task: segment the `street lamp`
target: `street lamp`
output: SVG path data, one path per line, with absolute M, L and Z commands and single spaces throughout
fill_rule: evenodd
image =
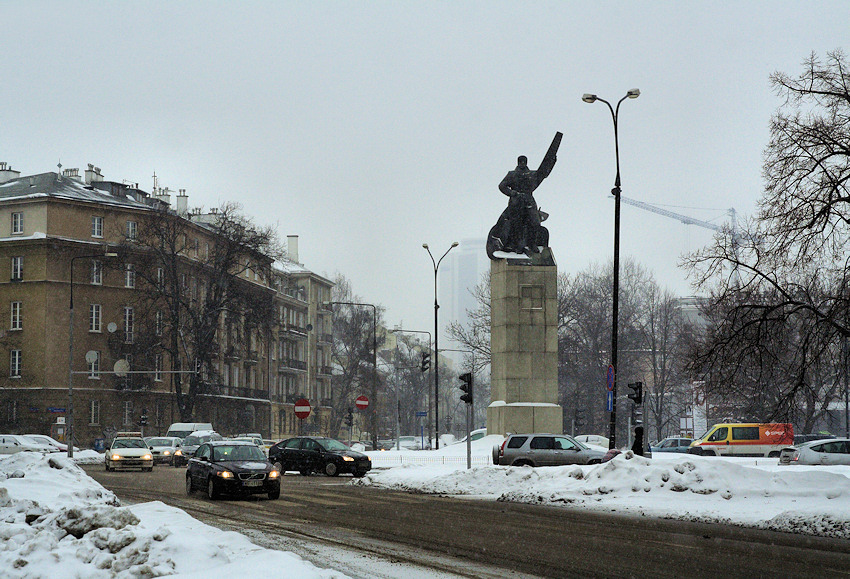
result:
M 619 285 L 619 253 L 621 190 L 621 182 L 619 162 L 618 127 L 618 116 L 620 104 L 627 98 L 634 99 L 640 97 L 640 90 L 635 88 L 630 90 L 617 102 L 616 109 L 607 101 L 594 94 L 584 94 L 581 99 L 587 103 L 593 103 L 598 100 L 606 104 L 610 110 L 613 122 L 615 142 L 616 174 L 614 186 L 611 192 L 615 198 L 614 251 L 613 293 L 611 355 L 611 382 L 608 386 L 611 390 L 612 401 L 609 426 L 609 449 L 616 448 L 616 416 L 617 394 L 617 368 Z
M 373 304 L 336 301 L 329 301 L 323 303 L 329 306 L 334 304 L 364 307 L 371 307 L 373 310 L 373 322 L 372 326 L 373 334 L 373 346 L 372 350 L 373 366 L 373 378 L 371 391 L 370 393 L 372 409 L 372 426 L 371 426 L 373 441 L 373 448 L 377 450 L 377 428 L 378 424 L 377 417 L 377 337 L 376 329 L 377 321 L 377 307 Z
M 432 262 L 434 271 L 434 293 L 435 297 L 434 302 L 434 352 L 435 356 L 434 363 L 434 413 L 435 435 L 435 448 L 439 450 L 439 400 L 438 396 L 439 388 L 439 357 L 438 338 L 439 334 L 438 323 L 438 310 L 439 308 L 437 294 L 437 274 L 439 266 L 445 256 L 455 247 L 460 244 L 455 240 L 442 256 L 439 260 L 435 260 L 431 252 L 427 243 L 423 243 L 422 247 L 426 249 Z
M 87 259 L 110 258 L 118 257 L 118 253 L 108 251 L 102 254 L 93 255 L 73 256 L 70 260 L 70 290 L 69 313 L 69 349 L 68 372 L 68 409 L 67 414 L 68 420 L 67 429 L 68 435 L 67 454 L 68 458 L 73 458 L 74 435 L 73 426 L 73 373 L 74 331 L 74 301 L 73 297 L 74 283 L 74 262 L 78 259 Z

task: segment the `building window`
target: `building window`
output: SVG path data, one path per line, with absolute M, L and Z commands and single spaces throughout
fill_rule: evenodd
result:
M 163 289 L 164 285 L 164 270 L 162 267 L 158 267 L 157 270 L 156 276 L 157 284 L 157 288 L 161 290 Z
M 24 230 L 23 225 L 23 212 L 13 212 L 11 216 L 11 234 L 23 234 Z
M 163 401 L 157 401 L 155 407 L 155 424 L 160 425 L 164 423 L 165 413 L 165 405 Z
M 22 330 L 21 301 L 11 301 L 10 322 L 10 330 Z
M 100 400 L 90 400 L 90 425 L 100 425 Z
M 137 239 L 137 222 L 133 221 L 126 221 L 126 235 L 127 239 L 132 241 Z
M 91 285 L 101 285 L 102 283 L 103 270 L 102 269 L 102 262 L 93 259 L 91 269 Z
M 23 256 L 15 256 L 11 258 L 11 281 L 21 281 L 23 278 Z
M 124 309 L 124 325 L 125 343 L 130 344 L 134 342 L 134 308 L 131 306 L 126 306 Z
M 9 422 L 13 423 L 17 422 L 17 418 L 18 400 L 9 400 L 7 403 L 7 415 Z
M 163 312 L 159 309 L 155 314 L 155 336 L 161 336 L 163 331 Z
M 90 304 L 90 317 L 89 315 L 90 326 L 89 331 L 98 333 L 101 332 L 101 304 Z
M 134 267 L 134 264 L 126 264 L 125 269 L 125 288 L 131 289 L 135 288 L 136 274 Z
M 103 216 L 91 216 L 91 236 L 97 238 L 103 238 Z
M 100 365 L 100 359 L 101 355 L 99 351 L 91 351 L 94 355 L 91 360 L 92 361 L 87 361 L 89 376 L 88 374 L 89 379 L 100 379 L 99 373 Z M 87 355 L 88 358 L 88 352 Z
M 159 353 L 155 355 L 154 372 L 154 380 L 161 382 L 162 380 L 163 356 Z
M 15 349 L 10 351 L 10 377 L 15 378 L 21 378 L 22 351 L 18 349 Z
M 129 425 L 133 423 L 133 402 L 128 400 L 123 402 L 123 425 Z

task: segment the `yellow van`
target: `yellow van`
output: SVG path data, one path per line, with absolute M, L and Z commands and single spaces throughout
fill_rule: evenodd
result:
M 709 456 L 774 457 L 778 457 L 782 449 L 793 444 L 793 425 L 789 423 L 723 423 L 714 425 L 707 430 L 705 434 L 693 441 L 688 449 L 688 453 Z

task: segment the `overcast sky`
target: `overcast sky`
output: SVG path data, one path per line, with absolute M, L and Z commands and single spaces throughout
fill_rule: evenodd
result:
M 433 268 L 421 243 L 427 242 L 438 256 L 455 240 L 485 236 L 508 202 L 496 187 L 521 153 L 535 169 L 556 131 L 565 133 L 555 169 L 534 195 L 549 217 L 550 243 L 561 271 L 574 273 L 613 256 L 613 202 L 610 194 L 615 172 L 613 126 L 607 106 L 580 101 L 586 91 L 615 102 L 631 88 L 640 88 L 641 98 L 624 102 L 620 110 L 620 149 L 623 195 L 720 224 L 731 206 L 744 217 L 751 215 L 762 190 L 761 165 L 770 116 L 780 104 L 767 79 L 776 69 L 797 75 L 806 56 L 848 46 L 848 2 L 460 2 L 57 2 L 0 0 L 3 89 L 0 93 L 0 159 L 26 175 L 73 167 L 100 166 L 107 180 L 136 182 L 150 192 L 155 171 L 161 186 L 187 190 L 190 206 L 211 207 L 235 199 L 258 221 L 300 238 L 300 262 L 321 275 L 345 274 L 362 300 L 386 306 L 388 324 L 428 330 L 433 324 Z M 692 293 L 677 263 L 679 255 L 709 242 L 712 232 L 623 205 L 621 256 L 632 256 L 653 271 L 661 284 L 684 296 Z

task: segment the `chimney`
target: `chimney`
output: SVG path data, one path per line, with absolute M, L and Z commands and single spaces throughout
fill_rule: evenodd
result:
M 165 188 L 158 188 L 154 193 L 154 197 L 158 200 L 170 206 L 170 200 L 169 189 Z
M 75 180 L 82 183 L 82 179 L 79 173 L 79 168 L 70 168 L 66 169 L 62 172 L 63 177 L 67 177 L 71 179 Z
M 188 213 L 188 197 L 185 189 L 180 189 L 178 194 L 176 197 L 176 210 L 177 214 L 183 217 L 186 217 Z
M 299 263 L 298 239 L 298 235 L 287 235 L 287 253 L 289 260 L 295 263 Z
M 89 163 L 86 171 L 85 172 L 85 184 L 90 185 L 94 182 L 103 182 L 103 177 L 101 173 L 101 169 L 99 167 L 95 167 Z
M 7 164 L 7 162 L 0 162 L 0 183 L 4 183 L 18 178 L 20 175 L 20 171 L 16 171 L 12 169 L 11 165 Z

